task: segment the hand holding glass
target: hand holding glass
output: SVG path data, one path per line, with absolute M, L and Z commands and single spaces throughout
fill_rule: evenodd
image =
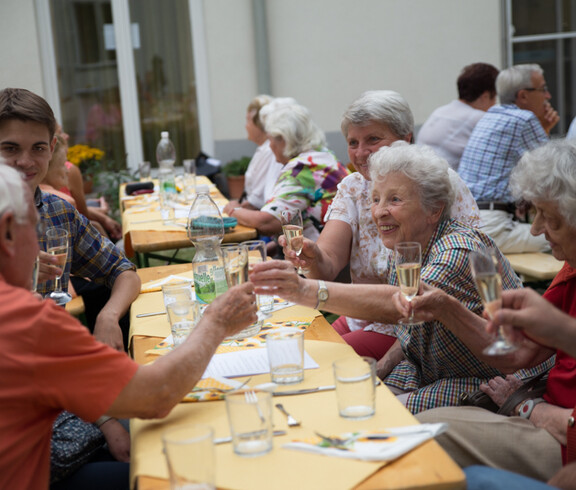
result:
M 62 228 L 51 228 L 46 232 L 47 249 L 47 253 L 58 258 L 58 267 L 64 271 L 66 264 L 68 252 L 68 232 Z M 62 290 L 61 281 L 62 273 L 55 278 L 55 289 L 47 296 L 59 305 L 63 305 L 69 302 L 72 298 L 70 294 Z
M 401 292 L 409 303 L 418 294 L 420 283 L 420 278 L 422 258 L 421 257 L 421 245 L 417 242 L 401 242 L 396 244 L 394 249 L 395 257 L 395 266 L 399 285 Z M 417 325 L 423 323 L 414 319 L 414 313 L 412 308 L 410 317 L 399 320 L 399 324 L 412 325 Z
M 469 258 L 472 274 L 475 280 L 478 291 L 483 303 L 485 311 L 491 319 L 502 306 L 502 282 L 499 270 L 499 263 L 496 249 L 487 249 L 470 253 Z M 509 353 L 517 349 L 517 347 L 507 341 L 503 335 L 501 327 L 495 341 L 490 345 L 484 349 L 483 353 L 487 355 L 501 355 Z

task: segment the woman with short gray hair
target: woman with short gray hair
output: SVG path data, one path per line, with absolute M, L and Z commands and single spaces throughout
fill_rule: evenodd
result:
M 282 232 L 281 217 L 282 211 L 299 209 L 302 213 L 305 237 L 314 240 L 318 237 L 324 223 L 326 211 L 336 192 L 338 183 L 348 174 L 347 170 L 338 162 L 333 154 L 326 148 L 324 134 L 311 119 L 309 112 L 305 107 L 294 103 L 275 107 L 265 115 L 264 126 L 270 143 L 270 147 L 282 169 L 274 187 L 272 196 L 259 211 L 241 208 L 225 208 L 225 212 L 237 219 L 239 224 L 256 228 L 262 235 L 276 235 Z

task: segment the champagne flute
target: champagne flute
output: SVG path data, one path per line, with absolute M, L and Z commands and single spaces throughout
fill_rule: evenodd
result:
M 421 265 L 422 261 L 421 254 L 421 245 L 417 242 L 400 242 L 394 246 L 394 256 L 396 272 L 401 293 L 402 293 L 408 302 L 411 302 L 418 293 L 420 282 Z M 405 325 L 417 325 L 424 322 L 414 319 L 414 312 L 412 308 L 409 318 L 400 319 L 399 323 Z
M 284 236 L 286 237 L 288 247 L 295 252 L 299 258 L 303 248 L 303 221 L 300 209 L 296 209 L 294 210 L 286 210 L 281 212 L 281 219 Z M 304 272 L 299 266 L 298 270 L 298 274 L 303 274 Z
M 496 250 L 492 248 L 471 252 L 469 258 L 472 274 L 476 282 L 477 288 L 485 309 L 490 319 L 492 319 L 496 312 L 502 308 L 502 284 L 501 275 L 499 271 L 500 265 Z M 484 349 L 483 353 L 487 355 L 503 355 L 514 351 L 518 348 L 509 342 L 504 336 L 501 326 L 494 342 Z
M 32 275 L 31 288 L 31 292 L 36 293 L 37 291 L 38 280 L 39 268 L 39 256 L 37 256 L 34 262 L 34 266 Z
M 47 253 L 58 258 L 58 266 L 64 271 L 66 264 L 68 252 L 68 232 L 62 228 L 51 228 L 46 232 L 47 244 Z M 72 298 L 69 293 L 62 290 L 61 283 L 62 272 L 60 275 L 55 278 L 55 289 L 47 296 L 61 306 L 72 300 Z

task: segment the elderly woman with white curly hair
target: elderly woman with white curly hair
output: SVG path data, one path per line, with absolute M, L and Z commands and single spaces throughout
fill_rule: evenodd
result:
M 304 236 L 316 240 L 324 223 L 324 215 L 337 190 L 337 185 L 348 173 L 327 148 L 324 134 L 312 120 L 307 109 L 299 104 L 281 105 L 265 116 L 264 125 L 270 144 L 270 148 L 274 153 L 279 164 L 283 166 L 273 191 L 273 195 L 259 211 L 241 208 L 225 209 L 228 214 L 236 218 L 240 224 L 256 228 L 262 235 L 276 235 L 282 232 L 281 211 L 301 209 L 304 225 Z
M 461 340 L 440 321 L 432 320 L 415 327 L 397 324 L 401 316 L 392 299 L 399 290 L 396 272 L 390 255 L 388 261 L 388 285 L 331 283 L 298 277 L 292 264 L 286 261 L 273 261 L 255 266 L 251 279 L 259 292 L 271 287 L 275 294 L 304 305 L 358 318 L 393 324 L 397 341 L 378 363 L 378 374 L 413 412 L 444 405 L 456 405 L 462 392 L 478 389 L 479 385 L 500 373 L 472 352 L 488 345 L 490 338 L 476 339 L 469 345 Z M 493 241 L 480 231 L 449 217 L 454 195 L 446 162 L 429 148 L 397 142 L 388 147 L 383 147 L 370 157 L 372 215 L 380 238 L 387 249 L 393 250 L 397 243 L 409 241 L 419 242 L 422 250 L 422 280 L 442 290 L 477 316 L 482 312 L 482 305 L 468 263 L 468 252 L 495 246 Z M 502 278 L 504 290 L 522 285 L 506 259 L 500 255 L 503 266 Z

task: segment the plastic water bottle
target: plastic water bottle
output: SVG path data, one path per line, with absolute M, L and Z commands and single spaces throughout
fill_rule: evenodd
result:
M 169 137 L 169 131 L 161 131 L 161 139 L 158 144 L 156 150 L 156 156 L 158 164 L 160 169 L 168 169 L 173 170 L 174 165 L 176 160 L 176 153 L 175 148 Z
M 224 236 L 224 226 L 222 216 L 216 203 L 211 199 L 207 185 L 197 186 L 197 195 L 192 205 L 189 213 L 187 230 L 189 238 L 195 246 L 196 252 L 192 261 L 195 291 L 197 300 L 202 307 L 210 303 L 219 295 L 227 291 L 228 287 L 223 259 L 220 249 L 220 245 Z

